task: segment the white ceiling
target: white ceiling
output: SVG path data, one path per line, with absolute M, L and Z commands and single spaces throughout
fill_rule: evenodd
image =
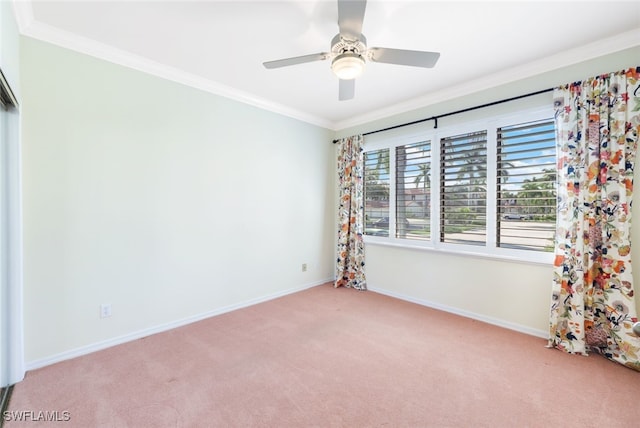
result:
M 93 1 L 33 1 L 15 0 L 16 15 L 23 34 L 102 58 L 333 129 L 339 129 L 522 78 L 640 44 L 640 2 L 520 1 L 368 1 L 363 28 L 369 46 L 375 46 L 440 52 L 441 56 L 434 69 L 427 69 L 368 62 L 365 72 L 356 82 L 356 97 L 348 101 L 338 101 L 338 81 L 331 71 L 329 60 L 270 70 L 261 65 L 265 61 L 328 51 L 332 37 L 338 33 L 336 0 L 306 1 Z

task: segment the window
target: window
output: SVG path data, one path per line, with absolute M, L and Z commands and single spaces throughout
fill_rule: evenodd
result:
M 486 245 L 487 167 L 487 131 L 480 131 L 441 139 L 440 184 L 440 242 L 459 243 L 474 245 Z
M 365 218 L 365 234 L 379 236 L 389 236 L 389 228 L 390 222 L 389 215 L 390 181 L 389 148 L 364 153 L 364 176 L 365 184 L 364 188 Z
M 555 128 L 553 120 L 544 120 L 524 124 L 502 127 L 497 130 L 497 247 L 544 251 L 552 251 L 555 228 L 556 202 Z
M 396 237 L 405 239 L 426 240 L 430 238 L 431 227 L 430 223 L 431 181 L 431 147 L 430 140 L 396 147 L 396 183 Z
M 439 250 L 545 262 L 551 261 L 555 228 L 556 195 L 555 184 L 555 127 L 550 108 L 490 118 L 484 121 L 437 129 L 426 129 L 407 136 L 397 132 L 391 137 L 377 136 L 365 138 L 365 209 L 367 242 L 426 248 Z

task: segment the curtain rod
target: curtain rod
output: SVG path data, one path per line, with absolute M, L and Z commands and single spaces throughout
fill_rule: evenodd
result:
M 496 101 L 480 105 L 459 110 L 413 121 L 385 128 L 367 132 L 362 134 L 364 136 L 412 125 L 432 120 L 434 121 L 434 129 L 438 129 L 438 119 L 444 117 L 466 112 L 499 104 L 515 100 L 540 94 L 552 91 L 555 89 L 553 88 L 548 88 L 546 89 L 537 91 L 517 96 Z M 340 140 L 337 139 L 332 142 L 336 143 Z

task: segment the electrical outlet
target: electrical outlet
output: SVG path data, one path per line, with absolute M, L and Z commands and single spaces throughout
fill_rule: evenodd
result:
M 102 318 L 106 318 L 111 316 L 112 314 L 112 309 L 111 304 L 102 304 L 100 307 L 100 317 Z
M 302 272 L 306 272 L 307 270 L 307 265 L 308 264 L 304 263 L 302 265 Z

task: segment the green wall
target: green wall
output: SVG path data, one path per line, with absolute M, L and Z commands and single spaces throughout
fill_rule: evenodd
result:
M 23 102 L 24 281 L 26 360 L 31 368 L 244 305 L 330 280 L 333 275 L 334 196 L 332 132 L 328 130 L 26 37 L 21 39 L 21 63 Z M 112 304 L 112 317 L 101 319 L 99 315 L 100 304 Z M 308 263 L 308 271 L 303 273 L 300 264 Z

